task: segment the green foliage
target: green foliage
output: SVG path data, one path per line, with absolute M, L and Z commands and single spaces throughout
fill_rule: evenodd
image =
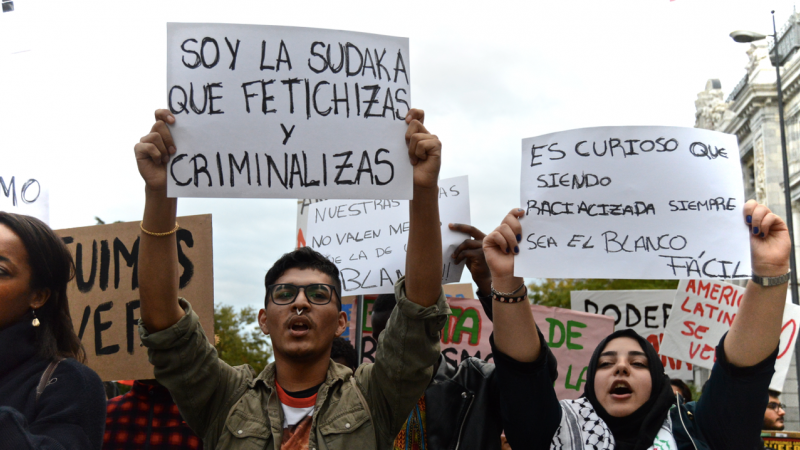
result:
M 658 289 L 677 289 L 678 280 L 644 280 L 622 279 L 544 279 L 528 285 L 529 296 L 531 303 L 570 309 L 570 292 L 574 290 L 635 290 Z
M 216 347 L 220 359 L 233 366 L 249 364 L 258 374 L 265 368 L 272 353 L 271 348 L 266 337 L 257 325 L 257 311 L 252 307 L 246 307 L 236 312 L 232 306 L 226 305 L 215 306 L 214 319 Z

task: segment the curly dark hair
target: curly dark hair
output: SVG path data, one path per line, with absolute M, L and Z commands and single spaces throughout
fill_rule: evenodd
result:
M 331 359 L 342 357 L 346 361 L 346 366 L 355 371 L 358 366 L 358 357 L 355 349 L 350 342 L 343 338 L 339 337 L 333 339 L 331 355 Z
M 36 310 L 36 315 L 41 324 L 36 330 L 36 341 L 37 353 L 45 359 L 66 358 L 71 357 L 82 363 L 86 361 L 85 350 L 74 330 L 67 295 L 67 285 L 74 276 L 75 266 L 72 256 L 62 240 L 50 227 L 40 220 L 29 216 L 4 212 L 0 212 L 0 223 L 6 226 L 20 238 L 26 250 L 31 273 L 31 289 L 48 289 L 50 294 L 45 304 Z
M 269 287 L 288 270 L 294 268 L 303 270 L 308 269 L 316 270 L 329 276 L 336 289 L 337 297 L 337 307 L 341 312 L 341 283 L 338 270 L 334 263 L 329 260 L 319 253 L 309 247 L 303 247 L 285 254 L 275 262 L 273 266 L 269 269 L 265 277 L 265 287 L 267 291 L 265 294 L 265 309 L 268 305 Z

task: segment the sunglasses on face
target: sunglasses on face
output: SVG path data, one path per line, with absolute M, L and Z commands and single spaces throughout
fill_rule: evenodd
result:
M 780 409 L 786 410 L 786 405 L 782 403 L 773 402 L 769 402 L 767 406 L 767 409 L 771 409 L 772 410 L 777 411 Z
M 334 285 L 316 283 L 314 284 L 304 285 L 300 286 L 291 284 L 275 284 L 268 286 L 269 299 L 274 303 L 278 305 L 287 305 L 293 303 L 298 296 L 301 290 L 303 290 L 308 301 L 315 305 L 325 305 L 331 302 L 334 296 L 338 296 Z

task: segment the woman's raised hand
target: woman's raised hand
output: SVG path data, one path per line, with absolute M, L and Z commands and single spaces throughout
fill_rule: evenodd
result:
M 483 247 L 486 260 L 492 275 L 492 282 L 496 290 L 503 292 L 514 291 L 522 282 L 523 278 L 514 276 L 514 258 L 520 251 L 519 246 L 522 239 L 522 232 L 519 220 L 525 214 L 522 209 L 515 208 L 508 213 L 498 227 L 483 239 Z
M 764 205 L 758 203 L 754 200 L 750 200 L 744 206 L 745 220 L 751 231 L 750 237 L 751 259 L 753 273 L 760 276 L 774 277 L 786 274 L 789 269 L 789 257 L 791 249 L 791 241 L 786 223 L 778 216 L 771 212 L 769 208 Z

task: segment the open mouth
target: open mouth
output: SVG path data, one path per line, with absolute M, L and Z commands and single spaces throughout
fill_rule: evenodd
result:
M 306 335 L 310 330 L 311 324 L 308 318 L 300 316 L 292 317 L 289 322 L 288 327 L 292 336 L 296 337 L 300 337 Z
M 628 383 L 623 381 L 616 381 L 612 386 L 610 393 L 612 398 L 619 399 L 625 399 L 631 396 L 633 391 Z

